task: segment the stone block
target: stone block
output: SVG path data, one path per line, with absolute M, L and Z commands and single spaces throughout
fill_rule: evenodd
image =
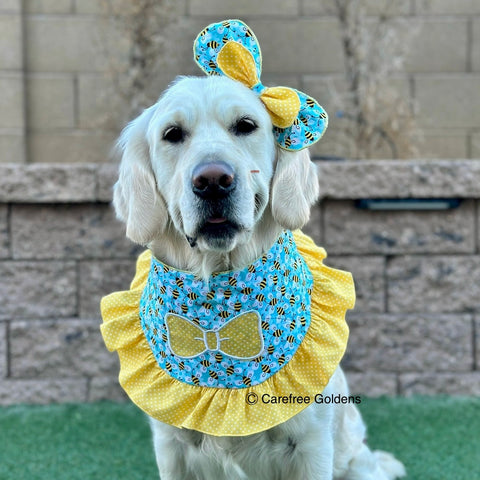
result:
M 328 266 L 351 272 L 354 278 L 356 294 L 355 313 L 364 312 L 379 313 L 385 311 L 385 261 L 384 257 L 367 255 L 363 257 L 353 256 L 328 256 L 325 262 Z
M 8 357 L 7 359 L 8 351 L 7 326 L 5 322 L 0 322 L 0 384 L 8 374 Z
M 365 6 L 365 13 L 368 15 L 408 15 L 410 12 L 410 2 L 403 0 L 366 0 L 362 2 Z M 315 15 L 334 15 L 335 11 L 334 0 L 324 0 L 320 1 L 316 0 L 301 0 L 302 4 L 302 15 L 308 16 Z
M 109 161 L 111 149 L 116 137 L 116 133 L 104 131 L 96 131 L 74 130 L 76 131 L 56 132 L 35 132 L 29 135 L 29 149 L 31 161 L 35 163 L 99 163 Z
M 27 111 L 29 128 L 36 129 L 71 128 L 75 127 L 74 86 L 74 80 L 72 75 L 58 75 L 36 74 L 30 75 L 27 79 L 27 96 L 28 100 Z
M 9 228 L 8 209 L 8 205 L 0 205 L 0 258 L 6 258 L 10 256 L 10 239 Z
M 73 0 L 75 7 L 75 12 L 79 14 L 87 14 L 96 15 L 108 13 L 112 13 L 118 15 L 125 14 L 135 3 L 130 0 L 109 0 L 108 2 L 104 2 L 97 0 Z M 183 15 L 186 11 L 186 0 L 170 0 L 167 2 L 163 2 L 168 6 L 168 10 L 175 9 L 176 15 Z
M 468 198 L 480 198 L 480 162 L 473 160 L 413 160 L 409 161 L 377 160 L 353 161 L 317 161 L 319 172 L 320 190 L 322 198 L 345 199 L 372 198 L 449 198 L 453 197 Z
M 22 129 L 24 126 L 24 113 L 23 82 L 21 74 L 10 73 L 12 74 L 0 74 L 0 90 L 2 93 L 0 96 L 0 128 L 17 129 Z
M 480 370 L 480 317 L 477 315 L 474 320 L 474 339 L 473 339 L 475 347 L 474 346 L 475 356 L 474 369 L 476 370 Z
M 400 375 L 399 382 L 401 395 L 409 396 L 416 395 L 437 395 L 441 394 L 446 395 L 475 396 L 480 396 L 480 372 L 460 373 L 408 373 Z
M 422 131 L 422 138 L 419 147 L 419 158 L 447 159 L 454 158 L 469 158 L 469 150 L 468 145 L 469 141 L 468 134 L 468 130 L 441 130 L 430 129 Z
M 470 315 L 463 314 L 449 315 L 441 313 L 433 315 L 416 313 L 412 314 L 400 313 L 402 314 L 350 314 L 348 318 L 350 333 L 348 348 L 342 364 L 346 371 L 415 372 L 462 372 L 471 370 L 473 358 L 472 345 L 472 319 Z
M 416 2 L 415 9 L 417 14 L 426 15 L 468 15 L 468 16 L 480 14 L 480 3 L 476 0 L 458 0 L 454 1 L 448 0 L 417 0 Z
M 58 165 L 44 164 L 30 165 L 0 164 L 0 202 L 29 203 L 56 202 L 61 203 L 65 202 L 96 201 L 96 168 L 92 165 Z
M 272 20 L 252 18 L 249 25 L 256 34 L 262 49 L 264 73 L 281 72 L 285 74 L 343 72 L 343 61 L 340 34 L 337 22 L 333 19 L 311 18 L 302 18 L 285 20 L 281 19 Z
M 22 70 L 23 47 L 22 46 L 22 27 L 21 16 L 17 14 L 0 13 L 0 70 Z
M 117 355 L 110 353 L 105 346 L 100 331 L 100 322 L 96 320 L 75 319 L 69 320 L 42 320 L 12 321 L 10 325 L 9 339 L 10 349 L 10 374 L 12 378 L 74 378 L 86 376 L 106 376 L 116 374 L 119 370 Z
M 102 297 L 115 291 L 128 290 L 135 273 L 135 260 L 102 261 L 85 261 L 80 263 L 80 284 L 79 291 L 80 313 L 80 318 L 100 318 L 100 301 Z
M 387 263 L 387 273 L 388 307 L 390 312 L 468 312 L 480 310 L 480 298 L 478 286 L 480 282 L 480 256 L 476 255 L 461 256 L 449 255 L 434 255 L 430 256 L 409 256 L 393 258 Z
M 44 404 L 74 402 L 85 402 L 87 399 L 88 385 L 88 380 L 84 378 L 70 379 L 72 378 L 42 379 L 9 379 L 0 382 L 0 405 L 12 405 L 20 403 L 35 404 Z
M 30 262 L 12 261 L 0 262 L 0 290 L 1 294 L 0 303 L 2 307 L 0 314 L 0 318 L 42 318 L 56 316 L 62 317 L 75 315 L 77 310 L 76 285 L 76 277 L 75 264 L 71 262 L 47 261 L 35 261 Z
M 127 401 L 128 397 L 120 385 L 118 380 L 118 376 L 113 377 L 95 377 L 90 380 L 90 386 L 89 390 L 88 401 L 93 402 L 103 401 L 107 400 L 121 402 Z
M 377 397 L 385 395 L 390 396 L 395 396 L 397 393 L 397 375 L 393 373 L 363 372 L 364 373 L 352 372 L 345 372 L 347 379 L 350 393 L 353 395 L 359 395 L 371 398 Z
M 311 208 L 310 213 L 310 218 L 306 225 L 302 226 L 302 231 L 306 234 L 312 237 L 317 244 L 322 244 L 322 214 L 321 209 L 317 203 Z
M 120 258 L 136 255 L 138 249 L 132 242 L 126 239 L 124 226 L 114 216 L 113 210 L 107 205 L 103 204 L 89 204 L 85 205 L 66 205 L 46 206 L 14 205 L 12 212 L 12 245 L 13 257 L 17 259 L 46 259 Z
M 415 75 L 415 93 L 418 110 L 416 118 L 418 125 L 425 128 L 444 128 L 449 129 L 453 127 L 458 128 L 476 128 L 480 123 L 480 87 L 480 74 L 464 74 L 462 75 Z
M 30 14 L 64 14 L 72 12 L 72 0 L 24 0 L 24 7 L 25 13 Z M 96 3 L 102 3 L 101 1 Z
M 475 251 L 474 205 L 473 201 L 466 200 L 458 208 L 442 211 L 372 211 L 356 208 L 353 201 L 324 201 L 324 244 L 328 251 L 336 254 L 381 253 L 385 254 L 412 253 L 471 253 Z
M 118 178 L 118 163 L 107 163 L 105 164 L 99 165 L 97 172 L 97 190 L 96 194 L 98 201 L 107 202 L 111 202 L 113 193 L 113 187 Z
M 9 129 L 2 132 L 0 130 L 0 163 L 21 163 L 25 162 L 25 142 L 23 133 L 24 133 L 22 129 Z
M 128 40 L 112 27 L 112 23 L 104 19 L 91 16 L 69 15 L 54 16 L 44 15 L 26 16 L 25 27 L 27 32 L 26 41 L 26 64 L 28 71 L 41 72 L 93 72 L 106 71 L 114 64 L 118 64 L 120 69 L 124 65 L 128 48 Z
M 272 16 L 289 17 L 296 16 L 299 12 L 298 0 L 264 0 L 260 2 L 255 0 L 244 0 L 240 2 L 233 0 L 191 0 L 189 7 L 189 14 L 198 16 L 202 15 L 214 15 L 220 18 L 239 18 L 261 16 L 274 17 Z
M 467 45 L 468 39 L 468 18 L 423 18 L 409 20 L 409 28 L 418 29 L 418 33 L 413 36 L 410 49 L 406 57 L 405 69 L 409 72 L 425 73 L 436 72 L 466 72 L 468 61 L 467 57 L 468 51 Z

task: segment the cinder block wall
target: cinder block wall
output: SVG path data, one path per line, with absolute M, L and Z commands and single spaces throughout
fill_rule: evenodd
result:
M 114 45 L 120 56 L 125 54 L 126 43 L 102 16 L 104 1 L 94 0 L 2 0 L 0 9 L 0 162 L 58 162 L 62 163 L 103 162 L 122 122 L 115 121 L 114 103 L 107 90 L 109 64 L 103 40 L 107 37 L 110 47 Z M 424 131 L 425 140 L 420 151 L 423 158 L 480 158 L 480 2 L 463 0 L 393 0 L 390 10 L 393 14 L 406 17 L 418 33 L 406 63 L 405 73 L 391 80 L 407 97 L 416 101 L 418 126 Z M 332 0 L 244 0 L 176 0 L 175 6 L 179 30 L 184 33 L 178 38 L 175 64 L 158 78 L 158 93 L 178 74 L 200 74 L 191 57 L 191 45 L 194 35 L 209 22 L 228 17 L 240 17 L 250 24 L 259 37 L 264 55 L 264 82 L 290 85 L 303 90 L 316 97 L 331 112 L 327 80 L 342 83 L 343 62 L 338 25 L 330 13 Z M 317 147 L 315 153 L 325 155 L 331 153 L 328 133 Z M 384 2 L 371 1 L 368 13 L 374 16 L 384 9 Z M 117 12 L 122 10 L 122 0 L 110 0 Z
M 329 253 L 327 264 L 353 272 L 357 291 L 357 306 L 348 316 L 351 333 L 348 350 L 343 362 L 353 391 L 371 396 L 386 394 L 480 394 L 480 233 L 480 162 L 476 160 L 432 161 L 404 162 L 383 161 L 319 163 L 322 199 L 312 212 L 312 218 L 306 229 Z M 124 226 L 116 221 L 109 205 L 112 184 L 117 176 L 115 165 L 77 164 L 68 166 L 47 164 L 29 165 L 9 164 L 0 166 L 0 404 L 23 402 L 43 403 L 124 398 L 117 381 L 118 367 L 116 355 L 107 352 L 100 335 L 99 301 L 104 294 L 128 288 L 134 272 L 134 261 L 140 249 L 124 238 Z M 373 212 L 355 209 L 355 199 L 379 197 L 457 197 L 463 200 L 458 209 L 436 212 Z

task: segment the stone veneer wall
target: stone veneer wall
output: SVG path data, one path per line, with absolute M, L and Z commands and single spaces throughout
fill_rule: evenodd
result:
M 358 295 L 356 309 L 348 316 L 352 337 L 343 364 L 348 372 L 352 390 L 368 395 L 407 395 L 421 393 L 480 394 L 480 255 L 479 210 L 480 188 L 480 161 L 444 161 L 401 162 L 386 161 L 319 163 L 322 197 L 306 229 L 329 253 L 327 264 L 353 271 Z M 28 165 L 0 165 L 0 403 L 87 401 L 123 398 L 117 383 L 117 356 L 106 351 L 99 332 L 99 300 L 103 294 L 128 287 L 134 271 L 134 259 L 140 249 L 125 239 L 123 225 L 116 221 L 110 205 L 112 183 L 116 177 L 116 166 L 88 164 L 64 166 L 54 164 Z M 458 209 L 436 212 L 371 212 L 355 208 L 353 199 L 377 197 L 462 197 L 463 201 Z

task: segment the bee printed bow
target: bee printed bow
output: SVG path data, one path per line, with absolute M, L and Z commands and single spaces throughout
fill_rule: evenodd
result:
M 273 132 L 279 146 L 285 150 L 298 151 L 311 146 L 321 138 L 328 125 L 328 117 L 325 111 L 314 99 L 299 91 L 288 87 L 265 87 L 260 80 L 262 61 L 260 46 L 253 32 L 246 24 L 239 20 L 229 20 L 209 25 L 196 38 L 193 48 L 195 61 L 207 75 L 222 75 L 242 83 L 255 92 L 263 103 L 271 118 L 274 127 Z

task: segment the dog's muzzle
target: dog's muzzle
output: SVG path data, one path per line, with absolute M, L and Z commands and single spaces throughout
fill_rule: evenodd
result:
M 192 189 L 194 194 L 203 200 L 212 201 L 218 201 L 224 199 L 232 193 L 236 186 L 236 179 L 233 168 L 224 162 L 219 161 L 200 164 L 194 168 L 192 175 Z

